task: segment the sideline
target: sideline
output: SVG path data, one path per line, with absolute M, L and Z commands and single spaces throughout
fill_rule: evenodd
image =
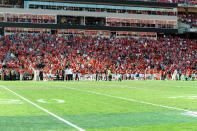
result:
M 83 92 L 87 92 L 88 93 L 100 95 L 109 97 L 123 100 L 134 102 L 144 104 L 155 106 L 159 107 L 163 107 L 164 108 L 176 110 L 188 112 L 194 112 L 192 111 L 180 108 L 167 106 L 163 105 L 157 104 L 152 103 L 138 100 L 130 98 L 126 98 L 118 96 L 115 96 L 107 94 L 97 92 L 93 91 L 84 90 L 70 87 L 66 87 L 65 89 L 77 90 Z
M 6 90 L 17 96 L 27 102 L 33 105 L 43 111 L 47 113 L 61 121 L 62 121 L 68 125 L 69 125 L 80 131 L 85 131 L 85 130 L 81 128 L 76 125 L 75 125 L 72 123 L 64 119 L 59 116 L 58 116 L 51 112 L 47 110 L 36 104 L 31 101 L 20 95 L 8 88 L 2 85 L 0 85 L 0 87 L 1 87 Z

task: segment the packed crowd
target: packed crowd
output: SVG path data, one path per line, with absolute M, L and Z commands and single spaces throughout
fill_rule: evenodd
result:
M 166 38 L 158 38 L 158 40 L 144 39 L 135 39 L 127 37 L 123 38 L 118 38 L 113 36 L 109 37 L 97 36 L 73 35 L 74 34 L 60 36 L 56 35 L 40 34 L 12 34 L 14 35 L 1 36 L 0 41 L 0 69 L 13 69 L 17 72 L 25 71 L 26 72 L 33 72 L 33 70 L 38 68 L 45 73 L 54 72 L 54 73 L 60 70 L 68 68 L 72 68 L 74 73 L 89 74 L 96 74 L 96 72 L 104 73 L 105 70 L 110 69 L 114 73 L 122 73 L 129 72 L 134 74 L 136 72 L 144 71 L 148 69 L 154 69 L 158 71 L 170 71 L 172 72 L 177 69 L 183 72 L 190 70 L 191 72 L 195 72 L 197 69 L 197 58 L 196 54 L 197 46 L 197 40 L 193 40 L 170 37 Z
M 197 1 L 195 0 L 178 0 L 178 3 L 183 4 L 184 2 L 184 4 L 197 5 Z
M 192 26 L 196 26 L 197 28 L 197 13 L 187 13 L 189 14 L 185 13 L 179 13 L 179 15 L 178 15 L 180 20 L 185 23 L 187 23 L 191 25 Z
M 160 10 L 148 10 L 150 9 L 144 10 L 140 10 L 140 8 L 138 9 L 118 9 L 110 8 L 112 9 L 108 8 L 88 7 L 81 7 L 65 6 L 51 6 L 54 8 L 47 8 L 44 6 L 41 5 L 39 6 L 30 7 L 30 9 L 45 9 L 56 10 L 73 11 L 80 11 L 97 12 L 102 12 L 113 13 L 117 13 L 134 14 L 143 14 L 156 15 L 160 15 L 175 16 L 177 15 L 176 11 L 169 10 L 165 9 L 164 11 L 164 9 Z
M 7 13 L 6 15 L 5 13 L 6 22 L 22 23 L 32 23 L 47 24 L 54 24 L 56 23 L 55 18 L 55 16 L 51 15 L 41 15 L 25 14 L 13 14 Z
M 177 21 L 173 21 L 161 20 L 146 20 L 130 19 L 125 19 L 111 18 L 107 18 L 106 21 L 106 26 L 121 27 L 132 27 L 147 28 L 160 28 L 167 29 L 165 28 L 172 29 L 176 29 L 177 27 Z

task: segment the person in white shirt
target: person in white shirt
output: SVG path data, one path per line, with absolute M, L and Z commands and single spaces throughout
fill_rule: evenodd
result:
M 67 69 L 66 67 L 65 74 L 65 80 L 68 81 L 69 73 L 68 67 Z
M 122 76 L 120 72 L 118 72 L 117 75 L 117 80 L 121 82 L 122 80 Z
M 71 82 L 73 79 L 73 69 L 71 68 L 69 68 L 69 72 L 71 74 L 69 74 Z
M 177 72 L 178 74 L 177 70 L 175 70 L 172 76 L 172 80 L 177 80 L 178 76 L 177 78 Z
M 66 74 L 66 81 L 69 80 L 67 81 L 73 80 L 73 69 L 69 67 L 70 68 L 67 68 L 65 72 Z

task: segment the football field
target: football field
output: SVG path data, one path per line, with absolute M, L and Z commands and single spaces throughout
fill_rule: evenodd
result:
M 4 82 L 0 81 L 0 131 L 197 131 L 197 81 L 139 81 L 107 82 Z

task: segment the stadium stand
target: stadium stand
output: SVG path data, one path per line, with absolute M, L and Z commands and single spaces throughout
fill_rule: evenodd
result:
M 98 72 L 103 73 L 106 68 L 110 68 L 114 74 L 120 72 L 124 74 L 131 71 L 134 73 L 137 72 L 145 72 L 146 69 L 156 69 L 157 72 L 162 70 L 174 72 L 175 69 L 179 69 L 183 72 L 187 71 L 188 69 L 194 71 L 196 68 L 196 53 L 197 45 L 196 47 L 197 40 L 193 40 L 169 37 L 167 38 L 158 38 L 158 40 L 142 39 L 135 39 L 126 37 L 124 38 L 113 37 L 106 38 L 108 37 L 85 35 L 76 35 L 74 34 L 58 36 L 57 35 L 39 34 L 14 34 L 12 35 L 2 36 L 1 39 L 0 50 L 1 54 L 0 61 L 0 68 L 4 67 L 4 69 L 14 69 L 18 72 L 23 69 L 30 73 L 39 66 L 42 65 L 41 69 L 46 73 L 49 73 L 50 69 L 54 73 L 66 67 L 71 66 L 76 74 L 76 70 L 77 71 L 82 74 L 95 74 L 97 70 Z
M 178 14 L 180 21 L 181 19 L 181 22 L 187 23 L 191 25 L 191 26 L 195 26 L 196 28 L 197 24 L 197 13 L 188 13 L 190 14 L 183 13 L 179 13 L 179 16 Z
M 3 0 L 0 12 L 0 75 L 8 76 L 4 78 L 13 80 L 18 79 L 22 76 L 29 76 L 22 79 L 32 79 L 37 80 L 37 76 L 41 73 L 43 78 L 39 80 L 47 79 L 48 80 L 64 78 L 64 72 L 72 72 L 86 78 L 99 75 L 99 79 L 106 78 L 107 70 L 110 69 L 114 79 L 114 75 L 119 74 L 126 79 L 135 79 L 135 74 L 139 74 L 140 79 L 146 79 L 147 74 L 150 79 L 163 79 L 164 73 L 167 79 L 171 79 L 174 71 L 178 70 L 179 74 L 196 74 L 197 67 L 196 54 L 197 45 L 196 34 L 197 30 L 196 0 L 144 0 L 128 1 L 124 0 L 115 3 L 111 1 L 94 1 L 82 0 L 77 2 L 73 1 L 63 1 L 54 0 L 53 2 L 43 1 L 22 1 L 18 0 L 15 4 L 11 1 L 7 1 Z M 11 78 L 12 74 L 16 75 Z

